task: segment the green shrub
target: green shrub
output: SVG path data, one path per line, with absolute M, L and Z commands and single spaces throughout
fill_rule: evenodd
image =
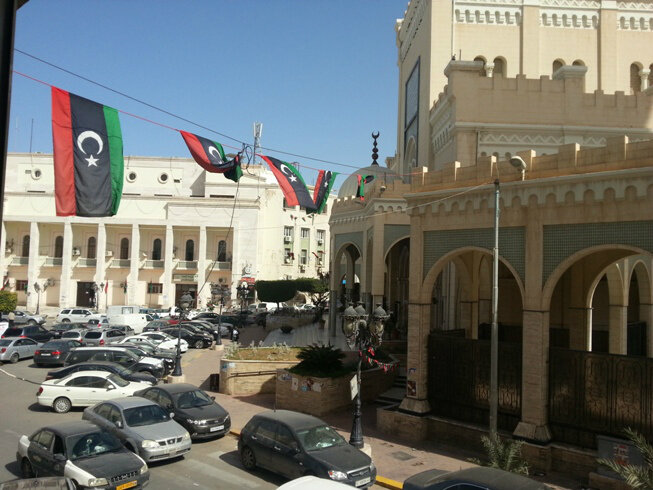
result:
M 529 468 L 527 463 L 521 458 L 521 449 L 524 441 L 507 440 L 503 441 L 496 432 L 492 432 L 489 437 L 484 435 L 480 438 L 487 455 L 488 461 L 484 463 L 477 459 L 470 459 L 471 462 L 483 466 L 500 469 L 519 474 L 528 475 Z
M 8 313 L 15 310 L 17 303 L 17 293 L 4 290 L 0 290 L 0 314 Z
M 302 361 L 288 370 L 291 372 L 303 376 L 326 377 L 338 377 L 351 372 L 351 369 L 344 366 L 342 361 L 345 356 L 341 350 L 330 345 L 326 346 L 314 344 L 309 346 L 303 347 L 297 357 Z
M 254 285 L 260 301 L 269 302 L 275 302 L 279 308 L 279 303 L 291 300 L 295 295 L 297 291 L 295 280 L 278 280 L 274 281 L 257 281 Z

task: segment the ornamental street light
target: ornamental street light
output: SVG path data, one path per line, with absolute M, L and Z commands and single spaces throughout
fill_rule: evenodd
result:
M 355 345 L 359 351 L 356 379 L 356 391 L 354 405 L 353 424 L 349 444 L 360 449 L 364 446 L 361 421 L 361 363 L 363 355 L 371 348 L 377 348 L 381 343 L 385 324 L 389 316 L 379 303 L 372 314 L 372 320 L 368 321 L 369 316 L 361 303 L 355 308 L 350 304 L 343 313 L 343 319 L 342 330 L 346 338 L 347 343 L 352 349 Z
M 244 281 L 236 288 L 238 296 L 240 300 L 241 318 L 242 318 L 243 311 L 243 307 L 250 292 L 249 285 L 246 281 Z
M 225 298 L 230 298 L 230 291 L 228 286 L 223 283 L 224 279 L 219 277 L 219 283 L 211 283 L 211 292 L 213 296 L 219 298 L 219 305 L 220 305 L 218 321 L 218 336 L 216 342 L 217 345 L 222 345 L 221 335 L 222 317 L 223 310 Z
M 186 318 L 187 312 L 193 299 L 191 295 L 186 292 L 180 297 L 179 306 L 181 310 L 178 325 L 178 334 L 177 343 L 176 358 L 175 367 L 172 376 L 182 376 L 181 359 L 181 346 L 180 348 L 181 334 L 182 320 Z

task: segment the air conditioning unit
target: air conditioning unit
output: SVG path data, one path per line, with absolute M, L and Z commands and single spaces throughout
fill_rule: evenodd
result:
M 284 243 L 290 243 L 292 239 L 290 236 L 284 236 Z
M 323 245 L 324 240 L 322 239 L 318 239 L 317 241 L 318 245 Z
M 105 255 L 107 256 L 105 257 L 111 257 L 113 256 L 113 252 L 111 250 L 107 250 Z
M 289 257 L 285 257 L 284 259 L 284 263 L 286 264 L 290 264 L 291 262 L 291 258 Z
M 75 256 L 80 256 L 81 252 L 79 248 L 75 247 L 73 247 L 72 251 L 72 255 Z

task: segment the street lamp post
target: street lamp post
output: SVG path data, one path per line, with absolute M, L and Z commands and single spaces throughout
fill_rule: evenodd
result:
M 179 305 L 181 310 L 178 325 L 178 332 L 177 345 L 175 367 L 173 371 L 172 376 L 182 376 L 181 359 L 181 346 L 180 348 L 182 319 L 184 319 L 186 315 L 187 310 L 192 302 L 192 297 L 186 291 L 180 298 Z
M 361 366 L 362 358 L 369 349 L 378 347 L 381 343 L 385 323 L 389 317 L 379 303 L 372 314 L 372 320 L 368 322 L 369 316 L 360 302 L 356 308 L 350 304 L 343 313 L 343 320 L 342 329 L 349 347 L 357 346 L 359 353 L 359 357 L 357 366 L 356 383 L 357 390 L 355 395 L 353 421 L 349 444 L 360 449 L 364 446 L 361 421 Z
M 219 297 L 219 301 L 220 309 L 219 307 L 218 328 L 218 336 L 216 341 L 216 345 L 222 345 L 221 335 L 222 317 L 224 302 L 225 297 L 229 297 L 230 293 L 229 288 L 227 285 L 222 284 L 224 278 L 220 278 L 218 284 L 213 283 L 211 290 L 212 295 Z

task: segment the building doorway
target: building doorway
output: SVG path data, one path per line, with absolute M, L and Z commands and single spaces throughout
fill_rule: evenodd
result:
M 77 291 L 76 306 L 92 308 L 96 307 L 95 300 L 95 291 L 93 287 L 94 283 L 93 282 L 89 282 L 77 281 Z

